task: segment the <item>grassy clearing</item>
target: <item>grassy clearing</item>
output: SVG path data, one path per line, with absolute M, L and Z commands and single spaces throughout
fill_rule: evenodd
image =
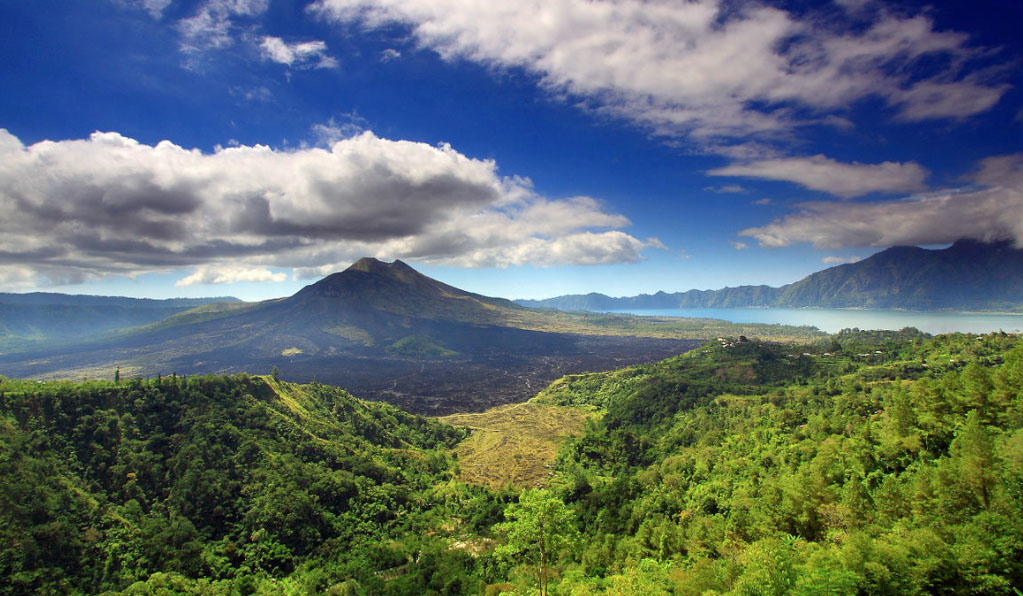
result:
M 553 472 L 551 468 L 559 446 L 566 438 L 580 434 L 586 420 L 597 414 L 584 409 L 527 402 L 502 406 L 479 413 L 455 414 L 439 418 L 448 424 L 469 427 L 473 434 L 456 447 L 460 468 L 460 480 L 467 483 L 485 485 L 497 490 L 507 485 L 519 488 L 545 484 Z

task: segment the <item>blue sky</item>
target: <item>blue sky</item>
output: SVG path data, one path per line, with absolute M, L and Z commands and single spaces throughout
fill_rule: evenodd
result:
M 0 78 L 0 291 L 51 291 L 156 297 L 226 295 L 255 300 L 285 295 L 362 257 L 400 258 L 442 281 L 489 295 L 530 298 L 594 291 L 617 295 L 753 284 L 781 285 L 837 263 L 850 262 L 896 244 L 941 246 L 961 237 L 1023 241 L 1023 43 L 1017 33 L 1023 7 L 1013 0 L 923 3 L 850 0 L 763 3 L 738 0 L 652 1 L 260 0 L 0 0 Z

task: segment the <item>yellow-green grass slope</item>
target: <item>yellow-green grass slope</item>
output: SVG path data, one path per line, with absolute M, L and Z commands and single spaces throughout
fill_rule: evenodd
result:
M 531 401 L 489 409 L 483 412 L 456 414 L 439 418 L 442 422 L 470 429 L 472 434 L 460 443 L 454 450 L 459 462 L 459 480 L 466 483 L 490 487 L 495 490 L 509 487 L 518 489 L 545 485 L 556 475 L 553 465 L 559 446 L 569 438 L 581 434 L 587 420 L 596 415 L 593 409 L 542 404 Z

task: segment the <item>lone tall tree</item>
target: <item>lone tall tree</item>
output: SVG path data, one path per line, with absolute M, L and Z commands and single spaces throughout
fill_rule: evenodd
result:
M 509 521 L 494 526 L 496 530 L 506 533 L 508 542 L 495 550 L 499 557 L 517 559 L 534 566 L 541 596 L 548 596 L 549 570 L 560 551 L 574 540 L 578 533 L 572 512 L 559 498 L 542 489 L 532 489 L 521 493 L 518 503 L 509 505 L 505 512 L 505 516 Z

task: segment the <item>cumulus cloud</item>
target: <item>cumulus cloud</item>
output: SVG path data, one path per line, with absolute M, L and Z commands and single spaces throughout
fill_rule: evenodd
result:
M 584 104 L 637 122 L 661 134 L 703 139 L 785 134 L 802 125 L 849 122 L 836 113 L 869 96 L 887 104 L 900 119 L 911 120 L 967 116 L 989 109 L 1007 89 L 986 79 L 968 65 L 983 52 L 969 46 L 966 35 L 936 30 L 927 16 L 900 16 L 881 9 L 861 12 L 856 23 L 844 26 L 810 13 L 800 16 L 764 3 L 733 3 L 722 0 L 618 0 L 544 0 L 473 2 L 455 0 L 317 0 L 308 10 L 329 21 L 375 28 L 399 24 L 409 27 L 418 43 L 449 59 L 466 59 L 498 67 L 520 67 L 536 74 L 552 92 L 578 97 Z
M 260 45 L 264 58 L 274 62 L 297 68 L 332 68 L 337 67 L 338 63 L 336 59 L 327 54 L 327 44 L 322 41 L 312 41 L 288 43 L 279 37 L 263 36 Z
M 654 239 L 642 241 L 621 231 L 630 222 L 589 196 L 555 200 L 536 194 L 528 179 L 499 176 L 495 161 L 468 158 L 449 146 L 386 140 L 367 131 L 325 147 L 286 151 L 256 145 L 221 148 L 210 154 L 164 141 L 152 147 L 114 132 L 95 133 L 87 139 L 42 142 L 29 146 L 0 128 L 0 208 L 6 215 L 0 223 L 0 268 L 29 267 L 38 274 L 96 276 L 199 267 L 188 283 L 238 279 L 269 267 L 294 268 L 298 273 L 342 267 L 359 257 L 369 255 L 466 266 L 487 266 L 612 263 L 638 261 L 644 248 L 663 246 Z
M 287 274 L 280 272 L 275 273 L 266 268 L 249 268 L 227 265 L 225 266 L 201 266 L 192 274 L 175 282 L 175 286 L 182 287 L 200 284 L 229 284 L 241 282 L 261 283 L 274 282 L 284 282 L 287 278 Z
M 823 191 L 846 199 L 874 192 L 915 192 L 926 188 L 925 181 L 929 174 L 927 170 L 915 162 L 885 162 L 878 164 L 842 163 L 822 155 L 817 155 L 809 157 L 768 159 L 735 164 L 708 171 L 711 176 L 735 176 L 794 182 L 811 189 Z
M 847 247 L 883 247 L 895 245 L 919 245 L 949 243 L 964 237 L 987 241 L 1011 239 L 1018 246 L 1023 246 L 1023 153 L 984 159 L 971 179 L 974 184 L 968 187 L 935 192 L 892 201 L 868 202 L 811 202 L 800 205 L 798 212 L 783 217 L 767 225 L 745 229 L 739 234 L 756 238 L 763 247 L 780 247 L 805 242 L 824 249 Z
M 504 267 L 531 264 L 545 266 L 568 265 L 596 265 L 617 262 L 636 262 L 642 259 L 642 249 L 651 247 L 664 249 L 664 245 L 654 238 L 641 241 L 621 231 L 614 230 L 600 233 L 584 232 L 569 234 L 549 240 L 533 237 L 515 244 L 505 244 L 496 250 L 491 248 L 474 251 L 448 260 L 453 264 L 468 267 Z

